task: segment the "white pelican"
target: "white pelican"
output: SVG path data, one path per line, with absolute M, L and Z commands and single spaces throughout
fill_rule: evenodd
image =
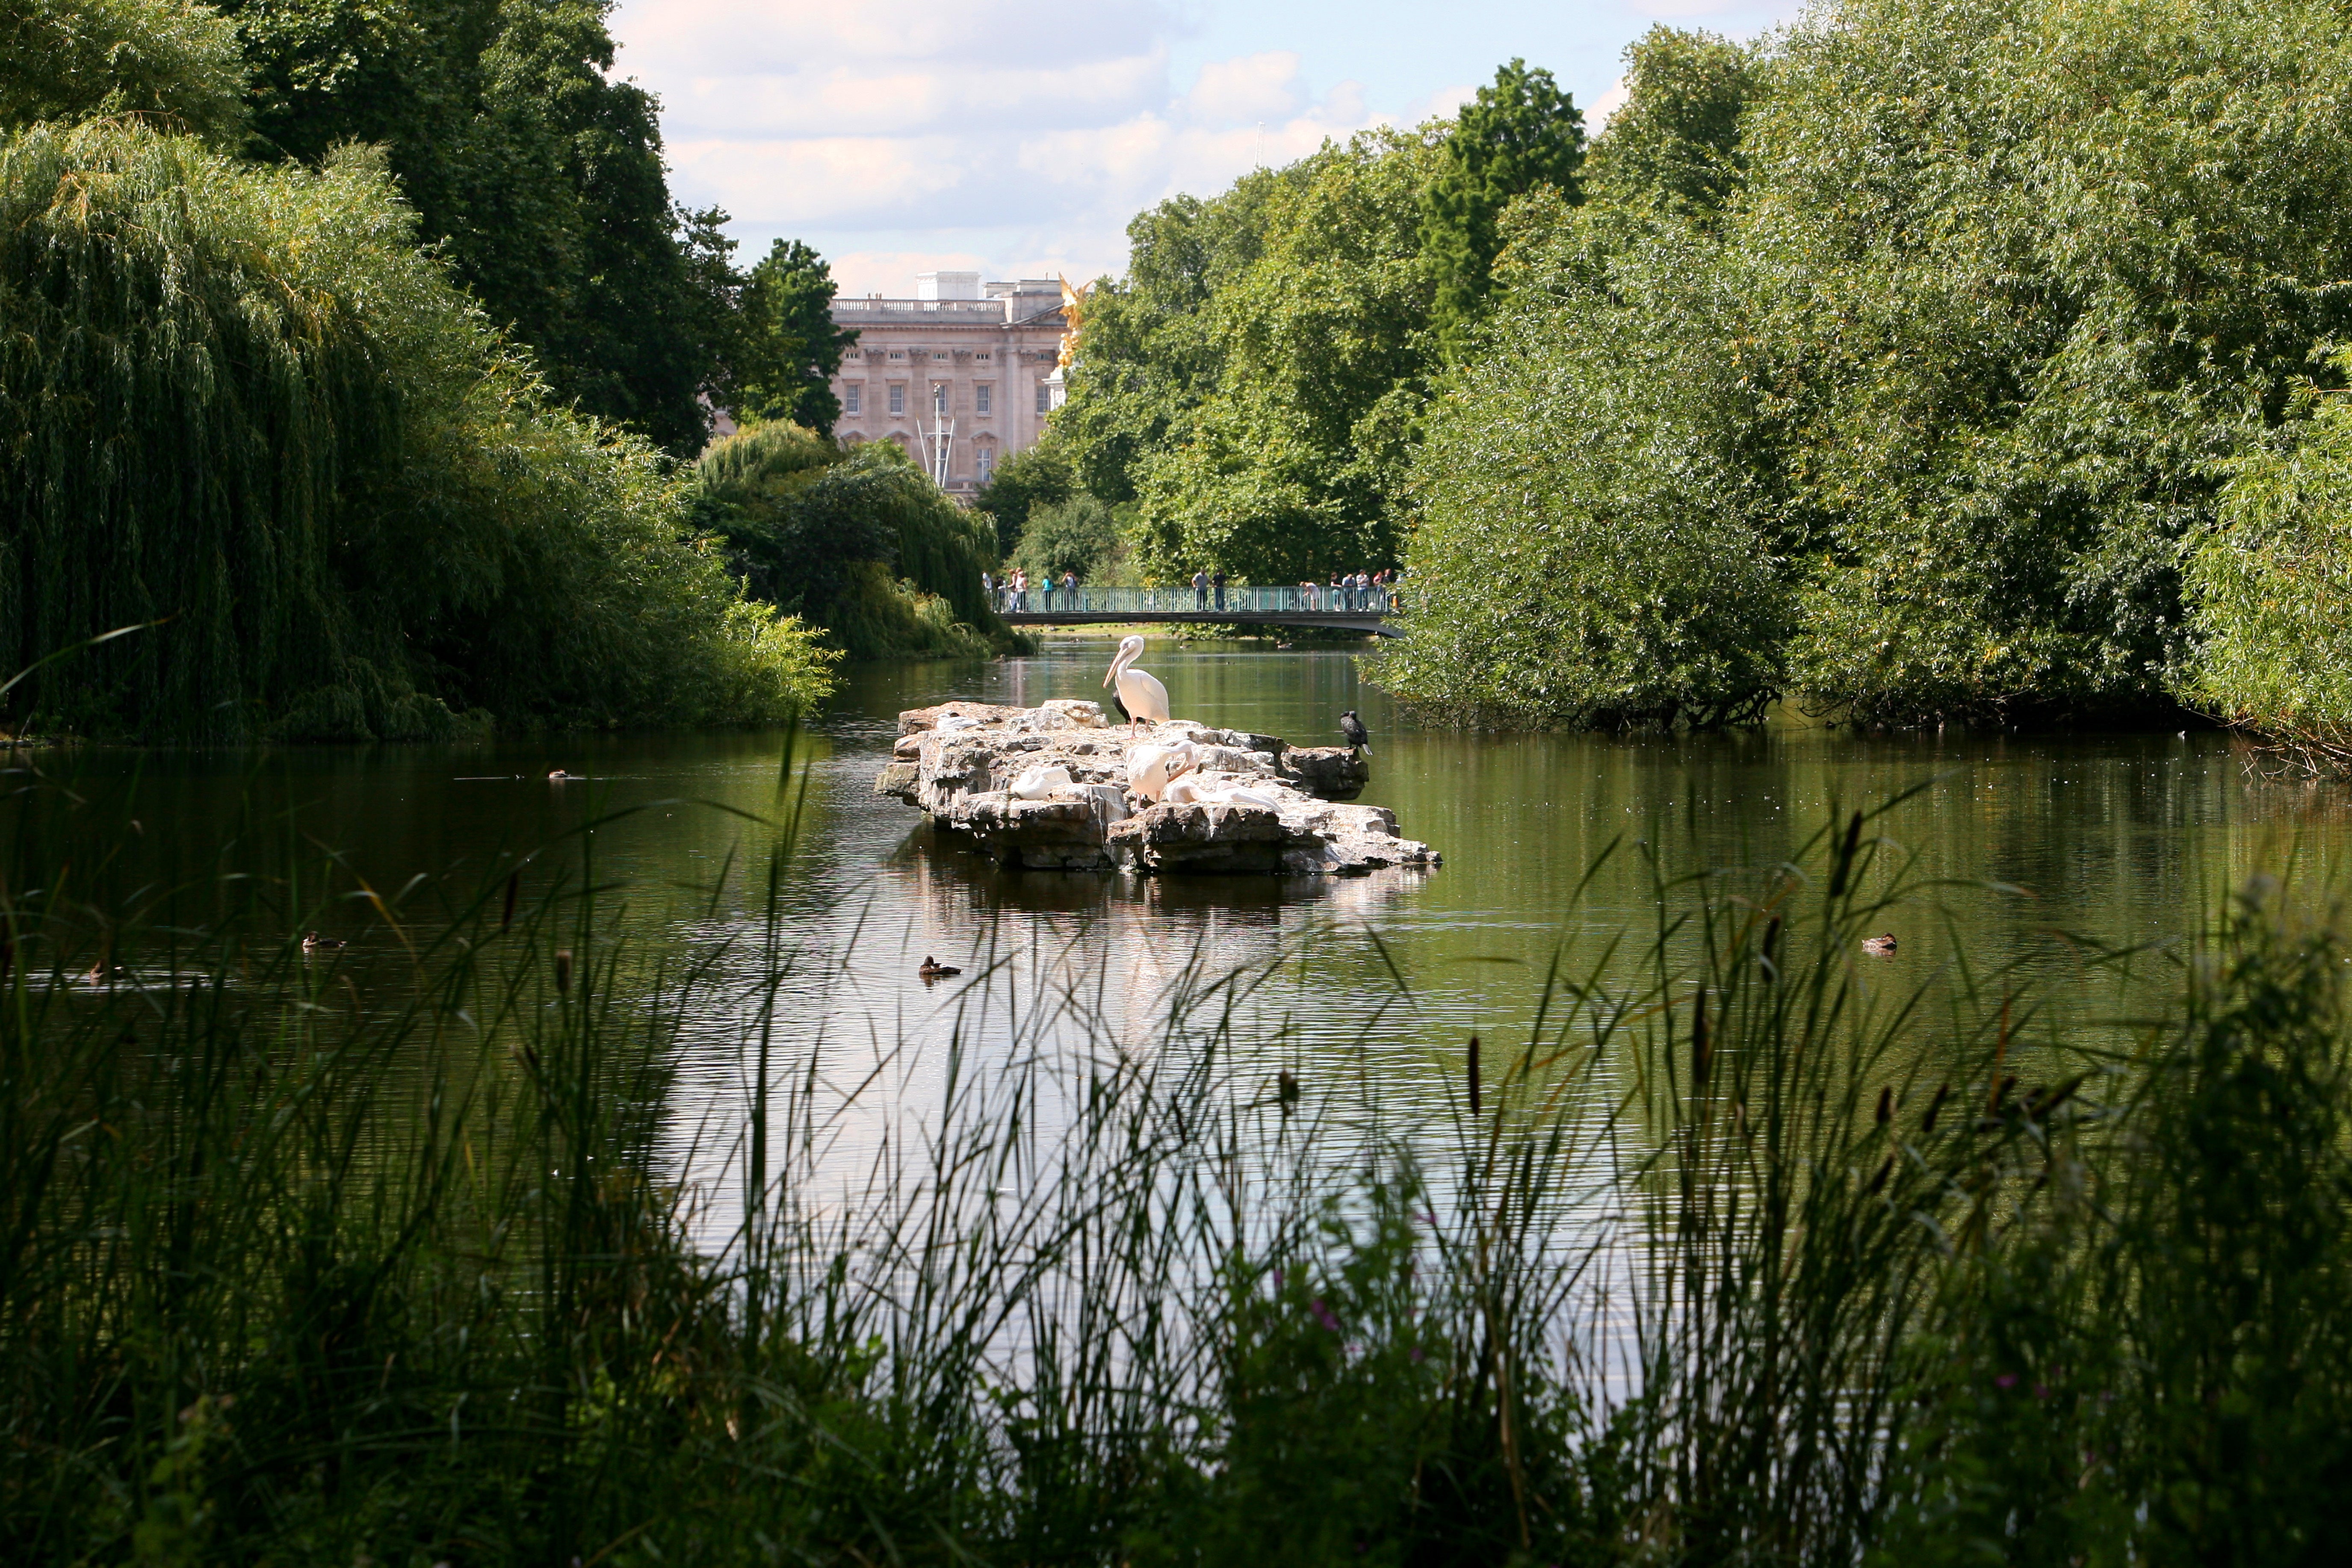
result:
M 1132 635 L 1123 638 L 1103 685 L 1108 688 L 1115 686 L 1117 702 L 1132 725 L 1163 722 L 1170 719 L 1169 697 L 1163 683 L 1146 672 L 1129 668 L 1144 649 L 1145 638 Z
M 1045 799 L 1057 788 L 1071 787 L 1076 782 L 1066 767 L 1055 764 L 1033 766 L 1020 774 L 1012 784 L 1009 792 L 1013 798 L 1031 801 Z
M 1171 781 L 1196 766 L 1197 748 L 1188 740 L 1164 746 L 1148 743 L 1132 748 L 1128 756 L 1130 790 L 1149 799 L 1159 800 Z
M 1238 785 L 1213 786 L 1202 784 L 1196 776 L 1174 779 L 1168 785 L 1162 797 L 1168 803 L 1230 806 L 1246 806 L 1279 812 L 1279 803 L 1270 795 Z

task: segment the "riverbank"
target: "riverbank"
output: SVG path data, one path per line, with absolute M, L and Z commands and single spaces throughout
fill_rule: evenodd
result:
M 1669 935 L 1580 941 L 1538 1000 L 1446 1049 L 1433 1106 L 1237 1021 L 1236 1003 L 1283 966 L 1200 962 L 1137 1033 L 1078 987 L 1057 988 L 1055 1048 L 995 1063 L 952 1043 L 925 1064 L 958 1086 L 920 1117 L 927 1135 L 840 1165 L 824 1150 L 896 1074 L 890 1053 L 778 1034 L 823 970 L 786 917 L 803 865 L 797 770 L 770 788 L 770 852 L 709 900 L 741 916 L 680 951 L 630 939 L 592 839 L 436 878 L 436 903 L 351 904 L 349 880 L 253 882 L 207 921 L 17 901 L 0 1026 L 0 1177 L 15 1243 L 0 1288 L 0 1371 L 13 1444 L 0 1476 L 0 1536 L 13 1560 L 740 1561 L 787 1538 L 811 1562 L 1140 1563 L 1711 1559 L 1756 1538 L 1810 1561 L 1972 1550 L 2030 1517 L 2037 1546 L 2128 1539 L 2140 1555 L 2200 1549 L 2221 1520 L 2272 1536 L 2328 1528 L 2346 1416 L 2347 1059 L 2341 940 L 2314 890 L 2256 884 L 2155 993 L 2136 1058 L 2065 1026 L 2048 983 L 1995 967 L 1937 1009 L 1937 1052 L 1916 1054 L 1908 1017 L 1935 976 L 1933 905 L 1876 816 L 1832 820 L 1774 869 L 1663 866 L 1645 878 Z M 735 1063 L 732 1117 L 699 1116 L 701 1155 L 683 1166 L 648 1113 L 687 1089 L 689 1036 Z M 936 985 L 975 1046 L 998 1007 L 986 963 Z M 15 838 L 9 888 L 53 886 L 55 836 Z M 1403 982 L 1354 996 L 1368 1047 Z M 379 908 L 340 950 L 289 938 Z M 2150 1508 L 2193 1475 L 2209 1515 Z M 2252 1402 L 2178 1402 L 2189 1378 Z M 1897 957 L 1867 957 L 1860 939 L 1895 928 Z

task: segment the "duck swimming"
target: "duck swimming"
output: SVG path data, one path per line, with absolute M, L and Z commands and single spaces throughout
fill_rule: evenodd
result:
M 300 944 L 302 951 L 307 953 L 340 951 L 347 945 L 345 940 L 325 938 L 314 931 L 304 935 Z
M 919 976 L 928 981 L 950 977 L 961 973 L 961 970 L 958 967 L 941 964 L 933 957 L 928 955 L 918 970 Z
M 1874 955 L 1885 956 L 1893 955 L 1897 950 L 1897 940 L 1892 933 L 1865 938 L 1861 944 L 1864 952 Z

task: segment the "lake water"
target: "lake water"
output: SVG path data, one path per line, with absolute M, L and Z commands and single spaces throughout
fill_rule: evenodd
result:
M 1003 873 L 934 838 L 909 807 L 871 792 L 904 709 L 954 698 L 1031 705 L 1053 697 L 1099 698 L 1111 640 L 1067 636 L 1036 657 L 978 666 L 908 664 L 852 669 L 843 696 L 801 741 L 809 802 L 783 900 L 804 956 L 787 1010 L 790 1051 L 817 1048 L 843 1082 L 882 1062 L 893 1091 L 841 1135 L 851 1159 L 937 1085 L 951 1039 L 977 1064 L 1024 1051 L 1148 1043 L 1184 992 L 1238 969 L 1261 977 L 1235 1007 L 1241 1042 L 1311 1075 L 1370 1074 L 1402 1105 L 1444 1103 L 1471 1031 L 1505 1043 L 1524 1028 L 1552 954 L 1568 940 L 1580 952 L 1657 916 L 1644 843 L 1675 870 L 1772 864 L 1840 811 L 1925 784 L 1884 823 L 1927 877 L 2014 884 L 2013 895 L 1956 887 L 1904 930 L 1896 977 L 2011 964 L 2044 984 L 2058 1019 L 2112 1010 L 2114 992 L 2084 983 L 2075 933 L 2109 945 L 2159 942 L 2191 929 L 2225 889 L 2291 847 L 2307 862 L 2334 862 L 2352 828 L 2342 788 L 2265 782 L 2228 737 L 2211 732 L 1864 739 L 1790 720 L 1751 733 L 1693 737 L 1481 736 L 1405 728 L 1366 676 L 1377 656 L 1154 640 L 1142 663 L 1167 684 L 1179 717 L 1332 744 L 1342 709 L 1359 709 L 1373 733 L 1370 802 L 1394 808 L 1403 832 L 1443 851 L 1443 868 L 1333 882 L 1238 878 L 1143 883 L 1108 874 Z M 747 930 L 760 905 L 759 867 L 775 839 L 783 736 L 725 733 L 569 737 L 453 748 L 387 747 L 222 753 L 80 752 L 70 767 L 83 795 L 139 824 L 113 850 L 119 886 L 196 885 L 223 863 L 324 886 L 323 862 L 419 910 L 443 888 L 473 888 L 511 854 L 554 841 L 533 878 L 590 843 L 624 927 L 647 944 L 715 942 Z M 692 1021 L 671 1120 L 681 1138 L 725 1121 L 742 1097 L 741 1021 L 718 1000 Z M 396 942 L 367 900 L 341 898 L 319 917 L 361 957 Z M 965 968 L 962 980 L 927 986 L 914 973 L 926 955 Z M 589 782 L 551 784 L 556 766 Z

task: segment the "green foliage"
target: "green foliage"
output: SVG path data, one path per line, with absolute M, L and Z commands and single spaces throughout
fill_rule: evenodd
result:
M 1437 331 L 1450 356 L 1457 358 L 1489 287 L 1491 267 L 1502 245 L 1498 222 L 1509 203 L 1544 185 L 1559 190 L 1571 203 L 1578 199 L 1577 172 L 1585 156 L 1581 114 L 1549 72 L 1515 58 L 1461 110 L 1422 195 L 1421 244 L 1436 285 L 1432 309 Z
M 0 4 L 0 129 L 43 119 L 71 121 L 121 114 L 153 115 L 216 142 L 233 142 L 246 125 L 245 69 L 235 26 L 208 7 L 181 0 L 6 0 Z
M 190 140 L 108 120 L 74 129 L 40 125 L 0 144 L 0 445 L 15 456 L 0 479 L 0 646 L 16 668 L 114 627 L 153 623 L 152 629 L 83 654 L 17 689 L 38 723 L 160 739 L 429 736 L 470 723 L 773 721 L 803 709 L 828 689 L 824 663 L 799 629 L 740 601 L 718 556 L 688 538 L 684 488 L 650 447 L 549 405 L 527 366 L 510 358 L 414 242 L 411 220 L 379 160 L 353 151 L 316 170 L 239 165 Z
M 1082 584 L 1095 582 L 1118 556 L 1120 546 L 1118 521 L 1113 510 L 1091 495 L 1080 494 L 1058 503 L 1039 505 L 1032 513 L 1013 562 L 1036 578 L 1050 578 L 1058 583 L 1065 574 L 1074 574 Z
M 675 210 L 667 188 L 655 99 L 631 80 L 614 77 L 607 0 L 238 0 L 224 7 L 237 22 L 256 74 L 254 127 L 266 146 L 285 157 L 313 163 L 348 140 L 383 144 L 426 241 L 437 244 L 494 322 L 530 346 L 556 394 L 603 418 L 630 425 L 680 457 L 699 451 L 709 427 L 701 395 L 713 383 L 734 328 L 735 275 L 718 213 Z
M 1057 418 L 1039 442 L 1009 457 L 994 469 L 989 483 L 981 489 L 973 503 L 975 511 L 992 519 L 999 558 L 1012 559 L 1035 508 L 1062 505 L 1079 493 L 1078 479 L 1066 444 L 1057 437 L 1062 426 Z
M 1582 171 L 1582 187 L 1594 200 L 1623 205 L 1651 203 L 1685 216 L 1716 212 L 1740 183 L 1746 166 L 1739 136 L 1739 120 L 1764 79 L 1760 59 L 1750 48 L 1705 31 L 1685 31 L 1657 25 L 1625 50 L 1627 100 L 1592 148 Z
M 1933 924 L 1874 811 L 1832 821 L 1754 870 L 1654 871 L 1657 927 L 1632 942 L 1577 911 L 1520 1045 L 1386 1097 L 1360 1073 L 1240 1044 L 1224 997 L 1273 978 L 1245 970 L 1173 994 L 1151 1037 L 1064 997 L 1065 1049 L 980 1075 L 948 1049 L 949 1096 L 911 1158 L 884 1146 L 845 1206 L 829 1125 L 879 1111 L 745 997 L 804 993 L 789 818 L 751 822 L 768 900 L 733 942 L 623 941 L 604 867 L 543 851 L 362 899 L 336 862 L 269 867 L 205 846 L 196 889 L 136 888 L 136 914 L 114 915 L 106 845 L 128 826 L 36 762 L 0 808 L 0 920 L 13 935 L 0 984 L 0 1554 L 14 1562 L 745 1562 L 1054 1563 L 2327 1563 L 2342 1558 L 2352 1441 L 2352 1043 L 2341 923 L 2260 879 L 2157 986 L 2128 1037 L 2044 1037 L 2034 1010 L 2051 967 L 1916 979 L 1854 962 L 1862 932 Z M 663 1123 L 684 1029 L 745 1065 L 740 1141 L 698 1151 L 730 1182 L 724 1207 L 681 1190 Z M 379 915 L 347 955 L 305 957 L 289 939 L 329 908 Z
M 1215 386 L 1170 427 L 1166 447 L 1134 476 L 1142 513 L 1137 542 L 1144 570 L 1174 578 L 1206 565 L 1250 581 L 1282 583 L 1338 569 L 1384 568 L 1396 559 L 1396 504 L 1426 393 L 1431 280 L 1419 251 L 1419 195 L 1439 156 L 1436 136 L 1369 132 L 1305 160 L 1263 195 L 1261 253 L 1210 299 L 1206 318 L 1218 367 Z
M 856 332 L 835 327 L 830 310 L 835 291 L 828 264 L 804 243 L 779 238 L 749 275 L 741 289 L 740 334 L 730 357 L 730 384 L 724 394 L 737 416 L 745 421 L 788 421 L 803 425 L 821 436 L 829 435 L 841 409 L 830 384 Z
M 2321 396 L 2311 418 L 2284 426 L 2294 442 L 2283 449 L 2261 448 L 2237 464 L 2221 496 L 2217 521 L 2194 545 L 2185 570 L 2196 645 L 2188 692 L 2223 719 L 2275 739 L 2310 765 L 2352 768 L 2352 405 L 2343 393 Z M 2352 369 L 2340 356 L 2337 370 Z
M 1950 1271 L 1935 1336 L 1922 1336 L 1919 1402 L 1927 1416 L 1902 1451 L 1881 1563 L 2327 1563 L 2352 1550 L 2337 1500 L 2351 1479 L 2352 1318 L 2343 1309 L 2352 1268 L 2352 1060 L 2347 1060 L 2342 934 L 2328 919 L 2298 914 L 2266 879 L 2255 880 L 2185 974 L 2186 1007 L 2117 1110 L 2125 1131 L 2087 1149 L 2056 1142 L 2042 1159 L 2048 1199 L 2028 1207 Z
M 2226 458 L 2256 447 L 2284 416 L 2314 348 L 2352 328 L 2341 263 L 2352 239 L 2352 47 L 2333 0 L 2257 5 L 2242 0 L 2135 0 L 2087 13 L 2047 0 L 1845 0 L 1786 34 L 1754 68 L 1741 114 L 1732 59 L 1710 41 L 1646 39 L 1636 54 L 1638 98 L 1595 153 L 1609 214 L 1580 220 L 1593 245 L 1660 254 L 1623 263 L 1640 271 L 1671 264 L 1716 279 L 1716 303 L 1694 310 L 1687 290 L 1661 295 L 1653 334 L 1690 336 L 1684 358 L 1734 366 L 1748 408 L 1733 443 L 1762 509 L 1748 511 L 1798 606 L 1782 655 L 1791 689 L 1855 722 L 2007 721 L 2170 710 L 2190 650 L 2179 572 L 2184 546 L 2211 525 Z M 1492 463 L 1540 419 L 1480 390 L 1514 375 L 1490 355 L 1465 368 L 1460 384 L 1496 438 L 1454 448 Z M 1550 325 L 1496 339 L 1500 353 L 1584 331 L 1585 307 L 1570 290 L 1510 307 L 1555 312 Z M 1424 511 L 1437 550 L 1450 521 Z
M 1115 506 L 1135 500 L 1140 468 L 1170 441 L 1180 421 L 1219 386 L 1226 361 L 1225 346 L 1212 323 L 1209 304 L 1264 254 L 1271 220 L 1268 208 L 1312 176 L 1311 159 L 1278 171 L 1255 170 L 1213 201 L 1178 195 L 1139 216 L 1129 224 L 1130 264 L 1125 279 L 1099 280 L 1088 293 L 1081 353 L 1068 373 L 1069 398 L 1052 421 L 1055 431 L 1067 442 L 1083 489 Z
M 1632 244 L 1555 201 L 1530 204 L 1518 216 L 1532 227 L 1559 223 L 1561 236 L 1548 246 L 1515 246 L 1507 309 L 1487 332 L 1478 374 L 1457 383 L 1434 408 L 1415 470 L 1414 499 L 1425 520 L 1414 544 L 1407 595 L 1408 635 L 1383 661 L 1383 683 L 1432 717 L 1451 722 L 1593 726 L 1717 724 L 1755 717 L 1780 689 L 1792 605 L 1769 533 L 1770 497 L 1753 481 L 1741 448 L 1753 402 L 1706 332 L 1732 309 L 1737 291 L 1706 241 L 1666 217 L 1645 222 Z
M 987 600 L 980 578 L 994 560 L 989 523 L 954 506 L 894 443 L 867 442 L 845 456 L 830 440 L 801 426 L 778 423 L 757 426 L 713 445 L 697 468 L 697 516 L 724 542 L 730 563 L 750 595 L 825 628 L 836 644 L 859 659 L 918 654 L 982 652 L 1010 633 Z

